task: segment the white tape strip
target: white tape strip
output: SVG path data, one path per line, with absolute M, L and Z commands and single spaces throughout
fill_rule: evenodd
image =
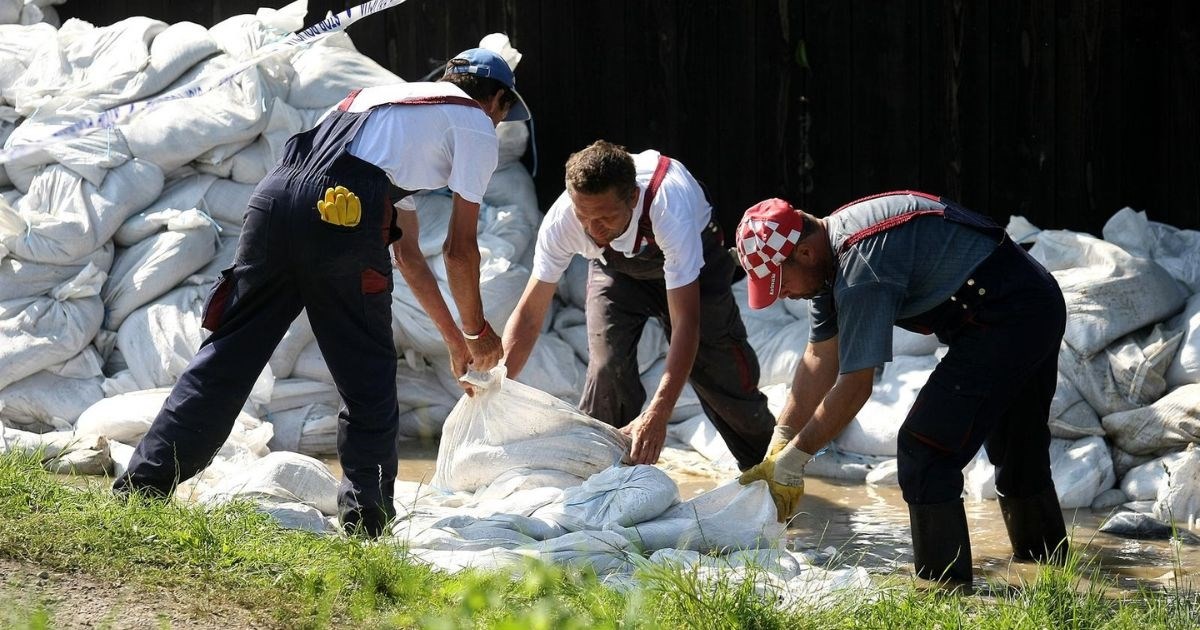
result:
M 321 21 L 272 44 L 260 48 L 254 56 L 233 67 L 221 76 L 191 82 L 159 97 L 118 106 L 60 129 L 39 140 L 0 150 L 0 164 L 30 155 L 47 145 L 77 138 L 99 129 L 112 128 L 122 119 L 134 113 L 147 110 L 171 101 L 198 96 L 229 82 L 244 71 L 271 57 L 298 47 L 309 45 L 330 34 L 342 31 L 360 19 L 404 3 L 407 0 L 372 0 L 328 17 Z

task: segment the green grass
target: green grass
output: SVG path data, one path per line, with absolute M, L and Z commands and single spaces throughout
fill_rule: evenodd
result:
M 208 510 L 177 504 L 114 500 L 100 483 L 84 490 L 64 485 L 44 472 L 35 458 L 0 455 L 0 556 L 32 562 L 50 569 L 82 572 L 99 578 L 177 590 L 191 599 L 228 602 L 248 610 L 258 622 L 289 628 L 323 628 L 340 624 L 373 629 L 394 627 L 539 629 L 606 628 L 1054 628 L 1190 628 L 1200 625 L 1200 606 L 1192 593 L 1146 592 L 1123 598 L 1076 557 L 1066 569 L 1043 568 L 1033 585 L 998 588 L 989 596 L 961 596 L 933 589 L 919 589 L 903 579 L 883 580 L 873 598 L 858 592 L 823 609 L 782 609 L 755 589 L 753 581 L 730 578 L 715 584 L 681 569 L 650 567 L 639 570 L 640 587 L 626 594 L 604 586 L 594 574 L 532 562 L 512 573 L 465 572 L 451 576 L 410 560 L 402 547 L 282 530 L 244 503 Z M 0 601 L 0 627 L 55 628 L 53 607 Z

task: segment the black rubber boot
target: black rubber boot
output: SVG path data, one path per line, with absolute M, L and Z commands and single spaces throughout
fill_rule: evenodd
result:
M 943 503 L 926 505 L 908 505 L 914 552 L 914 563 L 917 576 L 923 579 L 942 582 L 970 583 L 973 577 L 972 560 L 965 510 L 961 499 Z
M 1051 486 L 1039 493 L 1028 497 L 999 497 L 1001 510 L 1015 559 L 1061 565 L 1065 562 L 1069 546 L 1064 521 L 1055 488 Z

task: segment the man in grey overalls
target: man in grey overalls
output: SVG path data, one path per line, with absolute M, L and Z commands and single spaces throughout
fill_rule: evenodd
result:
M 736 235 L 739 258 L 747 272 L 750 307 L 763 309 L 780 297 L 809 299 L 812 326 L 809 345 L 797 369 L 791 393 L 778 422 L 789 442 L 771 450 L 764 462 L 742 476 L 743 483 L 763 478 L 770 486 L 781 520 L 791 516 L 802 494 L 805 463 L 850 423 L 871 394 L 875 369 L 891 359 L 893 325 L 936 336 L 949 347 L 913 405 L 898 434 L 898 478 L 910 515 L 916 573 L 923 578 L 968 582 L 973 579 L 969 535 L 962 498 L 963 468 L 983 445 L 996 469 L 996 490 L 1016 559 L 1061 562 L 1066 556 L 1067 536 L 1050 470 L 1048 415 L 1056 384 L 1057 357 L 1065 325 L 1065 301 L 1053 277 L 989 219 L 946 199 L 913 190 L 861 198 L 819 219 L 772 198 L 747 210 Z
M 223 271 L 204 307 L 203 326 L 212 332 L 180 378 L 113 489 L 119 496 L 135 491 L 163 497 L 207 466 L 226 440 L 252 386 L 291 323 L 304 308 L 344 404 L 339 416 L 337 448 L 344 475 L 337 502 L 343 528 L 373 537 L 383 534 L 394 513 L 393 490 L 397 467 L 398 408 L 396 386 L 397 355 L 391 333 L 392 265 L 387 248 L 391 244 L 402 275 L 444 337 L 455 373 L 492 367 L 501 357 L 500 340 L 483 318 L 478 285 L 480 256 L 475 238 L 479 206 L 498 159 L 495 126 L 502 120 L 527 120 L 529 111 L 515 91 L 513 75 L 504 60 L 491 50 L 471 49 L 451 60 L 441 81 L 378 86 L 354 91 L 315 127 L 290 138 L 279 162 L 250 197 L 233 265 Z M 447 186 L 454 192 L 452 218 L 444 252 L 450 287 L 461 316 L 461 326 L 455 322 L 419 249 L 417 220 L 409 191 Z
M 762 460 L 775 423 L 758 385 L 759 367 L 730 288 L 734 266 L 701 186 L 680 162 L 649 150 L 632 156 L 622 147 L 599 140 L 571 156 L 566 165 L 566 190 L 550 208 L 539 230 L 531 278 L 504 332 L 505 365 L 514 379 L 528 359 L 559 280 L 575 254 L 591 259 L 586 308 L 590 360 L 580 406 L 585 413 L 622 429 L 633 438 L 630 461 L 646 465 L 657 462 L 665 441 L 667 424 L 685 382 L 691 382 L 704 411 L 744 470 Z M 648 406 L 638 373 L 637 344 L 648 317 L 658 317 L 670 339 L 665 372 Z

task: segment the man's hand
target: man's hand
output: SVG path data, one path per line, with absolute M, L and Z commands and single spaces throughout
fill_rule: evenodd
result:
M 464 341 L 460 340 L 457 343 L 451 342 L 447 344 L 450 354 L 451 368 L 456 381 L 468 396 L 474 396 L 474 388 L 469 384 L 459 379 L 464 376 L 472 360 L 471 354 Z
M 792 446 L 788 445 L 779 452 L 768 456 L 758 465 L 748 470 L 739 477 L 739 483 L 746 485 L 757 480 L 766 481 L 777 510 L 777 520 L 785 524 L 797 511 L 799 502 L 804 493 L 804 467 L 813 456 Z
M 766 454 L 768 457 L 779 453 L 794 438 L 798 431 L 784 424 L 777 424 L 774 429 Z
M 629 464 L 654 464 L 658 461 L 665 442 L 669 417 L 648 409 L 619 431 L 632 438 L 632 444 Z
M 341 185 L 335 187 L 327 188 L 323 199 L 317 201 L 317 208 L 323 221 L 336 225 L 349 227 L 358 226 L 361 216 L 361 202 L 355 194 Z
M 483 330 L 477 335 L 471 335 L 476 339 L 465 338 L 471 356 L 470 369 L 477 371 L 486 371 L 496 366 L 503 357 L 503 349 L 500 339 L 490 325 L 485 322 Z

